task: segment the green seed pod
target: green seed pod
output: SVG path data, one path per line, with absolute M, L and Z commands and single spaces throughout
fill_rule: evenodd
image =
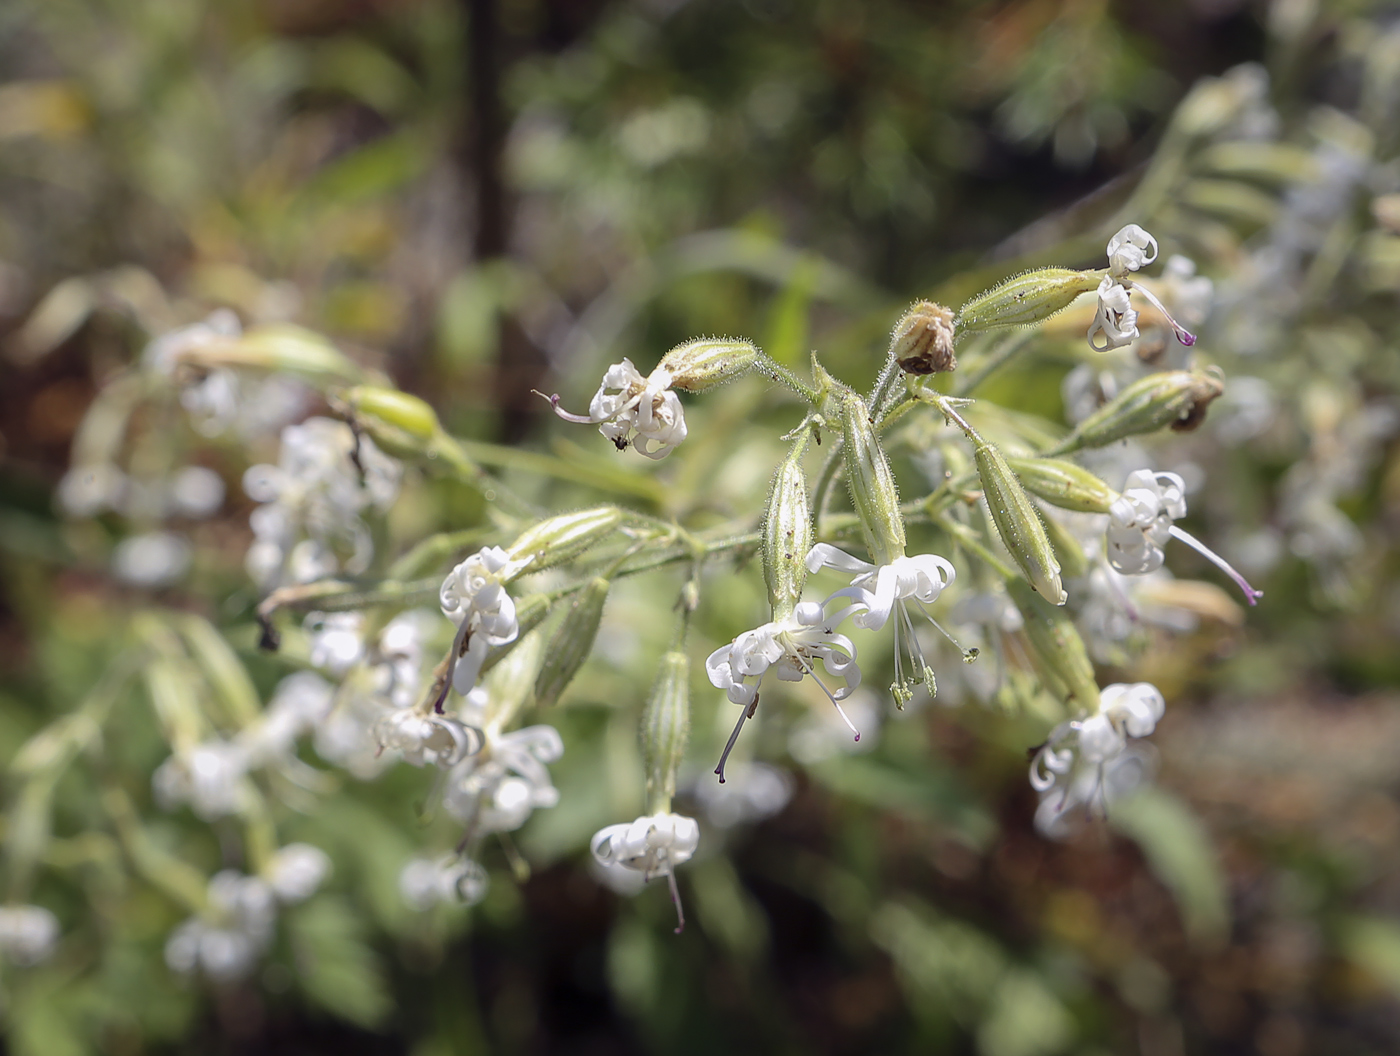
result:
M 515 602 L 517 622 L 519 629 L 516 641 L 491 649 L 481 666 L 481 673 L 489 672 L 508 655 L 516 650 L 532 631 L 544 621 L 550 610 L 551 604 L 548 596 L 542 593 L 532 593 Z
M 964 304 L 958 313 L 957 326 L 962 333 L 1034 324 L 1049 318 L 1066 308 L 1081 294 L 1097 289 L 1104 271 L 1078 271 L 1062 268 L 1045 268 L 1022 273 L 974 297 Z
M 1007 583 L 1009 592 L 1023 618 L 1025 634 L 1036 670 L 1050 691 L 1072 706 L 1082 711 L 1092 713 L 1098 708 L 1099 693 L 1092 665 L 1083 641 L 1068 612 L 1063 608 L 1049 605 L 1022 580 L 1013 578 Z
M 673 650 L 663 656 L 656 680 L 642 716 L 641 739 L 647 778 L 647 813 L 652 814 L 669 812 L 671 799 L 675 793 L 677 772 L 683 759 L 688 738 L 690 721 L 689 692 L 689 662 L 685 651 Z
M 1190 431 L 1202 424 L 1209 404 L 1223 392 L 1224 386 L 1220 377 L 1201 371 L 1171 371 L 1148 375 L 1124 389 L 1118 396 L 1079 424 L 1072 433 L 1046 454 L 1060 455 L 1087 447 L 1102 447 L 1130 436 L 1147 434 L 1169 426 L 1175 431 Z
M 758 362 L 760 353 L 752 343 L 742 339 L 720 338 L 699 338 L 681 344 L 669 351 L 662 359 L 659 366 L 671 373 L 671 388 L 692 392 L 698 392 L 734 379 L 752 369 Z
M 765 518 L 761 530 L 764 573 L 774 620 L 790 616 L 800 600 L 808 572 L 804 561 L 814 541 L 806 483 L 801 462 L 809 434 L 804 429 L 789 454 L 776 470 L 771 484 Z
M 538 706 L 548 706 L 556 702 L 585 662 L 596 639 L 610 585 L 609 580 L 596 576 L 576 596 L 551 638 L 535 684 L 535 695 Z
M 1060 577 L 1060 567 L 1040 516 L 1002 454 L 996 447 L 978 438 L 975 448 L 975 460 L 985 496 L 994 522 L 1003 542 L 1024 573 L 1031 586 L 1053 605 L 1063 605 L 1066 599 Z
M 240 338 L 217 342 L 203 348 L 192 350 L 185 358 L 191 361 L 210 365 L 253 366 L 275 371 L 287 371 L 328 382 L 343 381 L 355 382 L 364 377 L 365 372 L 340 352 L 325 338 L 311 331 L 288 324 L 276 324 L 250 329 Z
M 1093 513 L 1106 513 L 1117 494 L 1104 482 L 1089 470 L 1066 460 L 1046 458 L 1011 458 L 1006 461 L 1028 491 L 1052 505 L 1069 510 Z
M 434 437 L 440 429 L 436 413 L 429 404 L 415 396 L 396 390 L 370 386 L 358 386 L 347 391 L 345 398 L 360 420 L 378 419 L 414 438 L 426 441 Z
M 929 301 L 920 301 L 909 308 L 894 326 L 891 337 L 890 354 L 898 363 L 901 369 L 910 374 L 924 375 L 955 370 L 956 366 L 953 313 L 950 309 Z
M 854 393 L 846 393 L 841 403 L 841 419 L 844 439 L 842 448 L 846 480 L 872 562 L 884 566 L 905 555 L 906 535 L 895 482 L 864 401 Z
M 536 572 L 568 561 L 578 556 L 613 532 L 622 521 L 622 512 L 615 506 L 602 506 L 560 515 L 543 520 L 524 531 L 508 550 L 511 560 L 523 563 L 522 571 Z

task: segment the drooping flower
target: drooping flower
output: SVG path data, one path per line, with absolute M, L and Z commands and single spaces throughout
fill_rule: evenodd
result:
M 1126 791 L 1126 770 L 1119 772 L 1131 762 L 1141 760 L 1129 747 L 1129 740 L 1148 737 L 1166 710 L 1162 695 L 1151 683 L 1113 684 L 1101 690 L 1097 713 L 1057 725 L 1035 755 L 1030 767 L 1030 784 L 1042 796 L 1036 825 L 1048 834 L 1053 834 L 1054 823 L 1080 805 L 1092 812 L 1105 813 L 1114 794 Z
M 621 450 L 631 445 L 641 454 L 655 460 L 663 459 L 686 438 L 687 430 L 681 404 L 671 388 L 674 378 L 671 369 L 659 365 L 648 377 L 643 377 L 628 358 L 619 363 L 609 366 L 585 416 L 572 414 L 559 408 L 559 395 L 547 396 L 557 415 L 567 421 L 600 425 L 598 430 Z
M 1116 571 L 1126 575 L 1143 575 L 1160 568 L 1164 559 L 1163 547 L 1172 536 L 1190 545 L 1227 574 L 1240 588 L 1250 605 L 1256 604 L 1263 592 L 1254 589 L 1232 566 L 1189 533 L 1175 525 L 1173 521 L 1186 515 L 1185 489 L 1183 479 L 1175 473 L 1138 470 L 1129 474 L 1122 494 L 1111 504 L 1106 538 L 1109 562 Z
M 464 696 L 474 687 L 482 665 L 491 647 L 508 644 L 520 633 L 514 604 L 504 585 L 521 568 L 501 547 L 485 547 L 456 566 L 444 580 L 439 594 L 442 614 L 458 624 L 458 640 L 454 649 L 453 687 Z
M 838 598 L 851 598 L 851 605 L 831 617 L 837 623 L 849 612 L 854 624 L 861 629 L 880 630 L 895 614 L 895 653 L 896 679 L 892 689 L 901 705 L 910 698 L 909 683 L 933 684 L 932 670 L 925 660 L 909 610 L 910 603 L 917 605 L 934 626 L 939 626 L 924 606 L 933 603 L 956 578 L 956 570 L 950 562 L 937 555 L 897 556 L 887 564 L 877 566 L 828 544 L 818 542 L 806 555 L 806 566 L 813 573 L 824 567 L 856 573 L 849 587 L 836 591 L 822 603 L 823 610 Z M 904 672 L 903 661 L 906 651 L 913 671 L 907 680 Z
M 1139 336 L 1137 325 L 1138 315 L 1131 305 L 1129 291 L 1138 290 L 1163 315 L 1183 345 L 1194 345 L 1196 338 L 1176 321 L 1160 300 L 1144 285 L 1131 279 L 1131 275 L 1157 259 L 1158 249 L 1156 239 L 1138 225 L 1129 224 L 1118 231 L 1108 242 L 1109 270 L 1099 285 L 1097 311 L 1087 335 L 1090 346 L 1095 352 L 1104 352 L 1128 344 Z M 1096 336 L 1102 337 L 1102 343 L 1096 342 Z
M 606 869 L 624 868 L 642 874 L 644 881 L 660 875 L 667 877 L 678 916 L 677 934 L 684 929 L 684 915 L 673 869 L 690 859 L 699 845 L 699 827 L 694 819 L 673 813 L 659 813 L 637 818 L 633 822 L 607 826 L 593 836 L 590 847 L 595 860 Z
M 405 762 L 415 766 L 434 765 L 442 769 L 449 769 L 481 748 L 482 742 L 480 732 L 446 715 L 424 714 L 416 708 L 406 708 L 387 712 L 376 725 L 375 734 L 382 748 L 400 751 Z
M 706 660 L 706 670 L 712 685 L 725 690 L 729 700 L 744 707 L 715 772 L 724 780 L 724 764 L 745 722 L 755 712 L 761 680 L 771 667 L 783 681 L 798 681 L 810 674 L 836 707 L 858 741 L 860 732 L 850 723 L 839 703 L 860 684 L 861 674 L 856 662 L 856 649 L 848 638 L 831 630 L 820 603 L 805 602 L 797 605 L 792 616 L 771 622 L 737 636 L 733 642 L 714 651 Z M 820 658 L 827 674 L 844 680 L 845 686 L 833 692 L 817 675 L 814 664 Z

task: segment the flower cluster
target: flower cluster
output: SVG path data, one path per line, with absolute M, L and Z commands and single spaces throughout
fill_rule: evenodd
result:
M 278 906 L 298 903 L 313 895 L 330 872 L 330 861 L 323 851 L 306 844 L 291 844 L 280 849 L 272 858 L 262 876 L 249 876 L 234 870 L 224 870 L 212 877 L 207 888 L 207 911 L 182 923 L 168 938 L 165 948 L 165 960 L 172 970 L 184 974 L 201 973 L 213 981 L 231 981 L 246 977 L 271 943 L 274 934 Z
M 523 563 L 513 561 L 501 547 L 486 547 L 464 560 L 451 571 L 440 588 L 439 597 L 443 615 L 458 625 L 457 642 L 454 649 L 453 688 L 464 696 L 475 686 L 482 665 L 491 647 L 508 644 L 516 639 L 519 629 L 514 603 L 504 586 L 520 569 Z

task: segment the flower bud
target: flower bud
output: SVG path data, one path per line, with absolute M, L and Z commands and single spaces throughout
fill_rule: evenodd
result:
M 994 522 L 1003 542 L 1024 573 L 1031 586 L 1053 605 L 1063 605 L 1066 599 L 1060 577 L 1060 567 L 1039 514 L 997 447 L 979 439 L 975 448 L 975 460 L 985 496 Z
M 1022 273 L 972 298 L 961 307 L 956 321 L 958 329 L 965 332 L 1034 324 L 1049 318 L 1067 307 L 1081 294 L 1097 288 L 1104 273 L 1100 271 L 1078 271 L 1061 268 L 1045 268 Z
M 647 811 L 654 814 L 669 811 L 671 798 L 675 795 L 676 775 L 685 753 L 690 721 L 689 696 L 689 662 L 685 651 L 668 651 L 662 659 L 656 680 L 642 716 L 641 733 L 642 747 L 647 777 Z
M 596 576 L 576 596 L 550 640 L 535 685 L 535 698 L 541 708 L 555 703 L 585 662 L 596 639 L 610 585 L 609 580 Z
M 420 398 L 397 390 L 372 386 L 358 386 L 346 392 L 345 399 L 360 420 L 378 419 L 418 440 L 431 440 L 440 429 L 436 414 L 432 407 Z
M 602 506 L 560 515 L 543 520 L 524 531 L 508 550 L 512 562 L 521 562 L 521 571 L 536 572 L 568 561 L 581 554 L 610 534 L 622 521 L 622 512 L 615 506 Z
M 1009 592 L 1024 621 L 1023 631 L 1030 646 L 1030 655 L 1038 673 L 1048 689 L 1067 703 L 1071 701 L 1080 709 L 1091 713 L 1098 708 L 1099 694 L 1093 668 L 1083 641 L 1070 615 L 1064 608 L 1049 605 L 1022 580 L 1012 579 L 1007 584 Z
M 681 344 L 670 350 L 662 359 L 658 366 L 671 374 L 670 388 L 691 392 L 698 392 L 729 381 L 747 372 L 759 362 L 759 352 L 752 343 L 741 339 L 721 338 L 698 338 Z
M 846 393 L 841 404 L 844 470 L 850 493 L 872 561 L 877 565 L 886 565 L 905 555 L 906 537 L 896 486 L 886 457 L 874 429 L 866 404 L 855 393 Z
M 327 339 L 311 331 L 286 323 L 253 328 L 240 337 L 223 340 L 189 351 L 184 358 L 202 365 L 215 366 L 246 366 L 275 371 L 287 371 L 313 379 L 328 381 L 358 381 L 366 373 L 333 346 Z
M 919 301 L 909 308 L 894 326 L 891 336 L 890 353 L 904 371 L 911 374 L 922 375 L 955 370 L 956 366 L 953 313 L 950 309 L 929 301 Z
M 1072 433 L 1046 454 L 1051 455 L 1065 454 L 1085 447 L 1102 447 L 1130 436 L 1147 434 L 1169 425 L 1174 431 L 1192 431 L 1204 420 L 1208 405 L 1224 391 L 1223 381 L 1216 375 L 1201 371 L 1172 371 L 1150 374 L 1127 387 L 1114 399 L 1079 424 Z
M 806 483 L 801 463 L 808 435 L 805 429 L 774 474 L 761 533 L 764 572 L 774 619 L 781 619 L 790 615 L 800 600 L 808 572 L 804 560 L 814 541 Z
M 1107 484 L 1087 469 L 1066 460 L 1046 458 L 1011 458 L 1006 461 L 1028 491 L 1052 505 L 1065 509 L 1091 513 L 1106 513 L 1117 495 Z

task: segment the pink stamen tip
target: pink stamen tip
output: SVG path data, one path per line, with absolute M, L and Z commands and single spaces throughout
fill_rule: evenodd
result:
M 1176 328 L 1176 334 L 1177 338 L 1182 345 L 1189 347 L 1194 345 L 1197 339 L 1195 335 L 1181 328 Z
M 857 732 L 854 736 L 854 741 L 859 743 L 860 739 L 860 734 Z

